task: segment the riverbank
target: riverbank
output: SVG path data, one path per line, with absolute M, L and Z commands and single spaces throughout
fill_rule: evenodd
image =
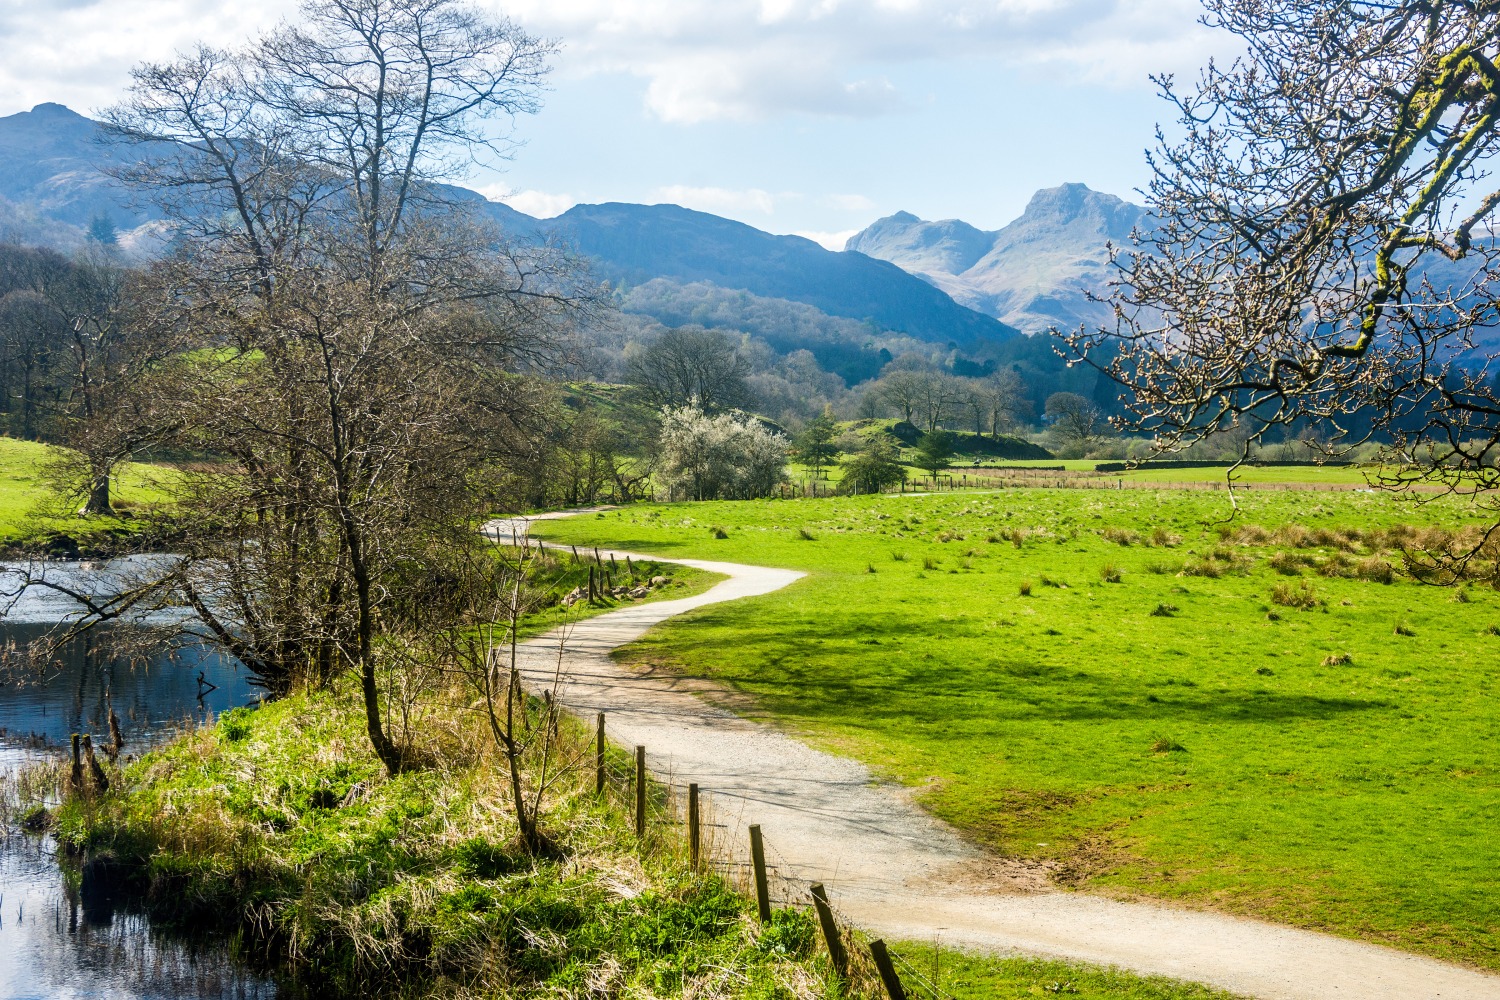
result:
M 432 676 L 419 697 L 392 707 L 393 726 L 422 766 L 389 779 L 368 749 L 361 708 L 352 689 L 302 692 L 256 711 L 231 711 L 213 724 L 185 729 L 175 741 L 137 760 L 103 761 L 110 791 L 72 799 L 46 817 L 66 853 L 73 883 L 92 881 L 132 908 L 152 914 L 154 933 L 174 927 L 229 939 L 255 965 L 282 968 L 315 995 L 491 996 L 598 995 L 758 997 L 877 996 L 872 969 L 858 967 L 852 987 L 837 985 L 805 910 L 789 909 L 762 926 L 733 878 L 693 867 L 663 788 L 650 784 L 648 835 L 637 841 L 629 780 L 614 780 L 605 796 L 595 795 L 591 735 L 563 719 L 546 774 L 541 851 L 529 852 L 521 845 L 504 764 L 472 692 Z M 1222 995 L 1197 987 L 1042 960 L 964 958 L 946 949 L 940 959 L 943 988 L 955 997 L 1028 996 L 1051 987 L 1083 997 L 1188 1000 Z M 28 771 L 28 795 L 11 799 L 14 826 L 32 802 L 57 793 L 64 767 Z M 673 566 L 676 579 L 652 597 L 685 597 L 718 578 Z M 611 750 L 609 773 L 628 775 L 629 755 Z M 543 781 L 535 753 L 524 760 L 527 782 Z M 535 733 L 546 703 L 531 698 L 528 717 Z M 901 948 L 914 956 L 931 950 L 918 944 Z

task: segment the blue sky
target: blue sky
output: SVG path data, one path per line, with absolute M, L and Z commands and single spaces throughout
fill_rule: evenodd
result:
M 562 43 L 542 114 L 518 123 L 524 145 L 502 171 L 478 169 L 468 183 L 533 214 L 554 214 L 579 201 L 672 202 L 725 215 L 774 232 L 812 235 L 831 245 L 880 216 L 902 209 L 930 218 L 958 217 L 994 229 L 1018 215 L 1034 190 L 1072 180 L 1127 197 L 1148 178 L 1143 153 L 1166 110 L 1146 77 L 1154 70 L 1189 74 L 1224 45 L 1196 23 L 1196 0 L 515 0 L 481 4 Z M 0 115 L 54 100 L 88 113 L 121 95 L 133 62 L 161 58 L 199 40 L 230 46 L 296 9 L 289 0 L 253 5 L 198 0 L 0 0 Z

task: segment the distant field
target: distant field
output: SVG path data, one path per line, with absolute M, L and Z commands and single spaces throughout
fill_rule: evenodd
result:
M 1105 491 L 1007 489 L 993 493 L 641 507 L 536 525 L 538 536 L 673 555 L 805 568 L 811 576 L 778 594 L 698 610 L 651 632 L 627 656 L 721 682 L 750 696 L 768 718 L 914 786 L 924 804 L 991 848 L 1051 864 L 1059 882 L 1125 895 L 1160 897 L 1374 940 L 1500 970 L 1500 773 L 1494 751 L 1500 723 L 1500 594 L 1482 585 L 1456 592 L 1385 577 L 1394 526 L 1479 524 L 1478 512 L 1448 499 L 1417 508 L 1384 494 L 1248 491 L 1230 537 L 1219 534 L 1230 512 L 1222 492 L 1137 489 Z
M 51 447 L 39 443 L 0 437 L 0 544 L 11 542 L 42 530 L 94 530 L 119 522 L 108 519 L 62 516 L 40 509 L 48 496 L 43 469 Z M 118 508 L 123 510 L 168 501 L 169 495 L 165 488 L 176 476 L 175 470 L 165 467 L 141 464 L 125 466 L 116 485 L 115 498 Z

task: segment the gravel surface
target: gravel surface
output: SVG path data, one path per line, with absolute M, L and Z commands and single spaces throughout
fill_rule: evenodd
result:
M 776 895 L 804 898 L 808 881 L 823 881 L 836 908 L 864 929 L 898 940 L 930 941 L 982 951 L 1027 953 L 1074 959 L 1209 984 L 1261 1000 L 1430 1000 L 1500 1000 L 1500 977 L 1378 946 L 1242 918 L 1146 903 L 1123 902 L 1051 887 L 1043 869 L 984 853 L 913 804 L 901 787 L 882 783 L 861 763 L 811 748 L 787 735 L 709 704 L 680 679 L 640 672 L 617 664 L 609 654 L 665 619 L 703 605 L 766 594 L 794 583 L 803 573 L 712 561 L 674 560 L 729 578 L 699 596 L 624 607 L 570 626 L 560 682 L 556 634 L 523 645 L 521 667 L 530 687 L 554 688 L 568 709 L 586 718 L 606 711 L 609 737 L 620 746 L 645 745 L 652 774 L 679 785 L 700 784 L 721 858 L 746 858 L 747 824 L 760 824 L 776 874 Z M 525 529 L 525 521 L 495 521 L 488 527 L 501 538 Z

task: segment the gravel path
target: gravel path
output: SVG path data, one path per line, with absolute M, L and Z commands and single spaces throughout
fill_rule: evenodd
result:
M 673 560 L 729 577 L 705 593 L 689 598 L 629 606 L 572 625 L 566 648 L 567 673 L 559 692 L 565 706 L 586 718 L 604 710 L 612 740 L 626 746 L 645 745 L 651 772 L 678 783 L 698 782 L 717 823 L 720 847 L 742 857 L 745 825 L 761 824 L 772 863 L 790 880 L 825 882 L 834 905 L 861 926 L 893 939 L 932 941 L 984 951 L 1020 952 L 1068 958 L 1213 985 L 1261 1000 L 1482 1000 L 1500 1000 L 1500 977 L 1369 944 L 1252 920 L 1052 889 L 1032 868 L 981 852 L 910 802 L 901 788 L 882 784 L 860 763 L 813 749 L 788 736 L 708 704 L 677 678 L 646 675 L 617 664 L 609 654 L 667 618 L 703 605 L 765 594 L 794 583 L 803 573 L 711 561 Z M 544 637 L 523 646 L 521 666 L 531 686 L 551 686 L 556 668 L 557 640 Z M 489 527 L 502 538 L 525 528 L 525 521 L 499 521 Z

